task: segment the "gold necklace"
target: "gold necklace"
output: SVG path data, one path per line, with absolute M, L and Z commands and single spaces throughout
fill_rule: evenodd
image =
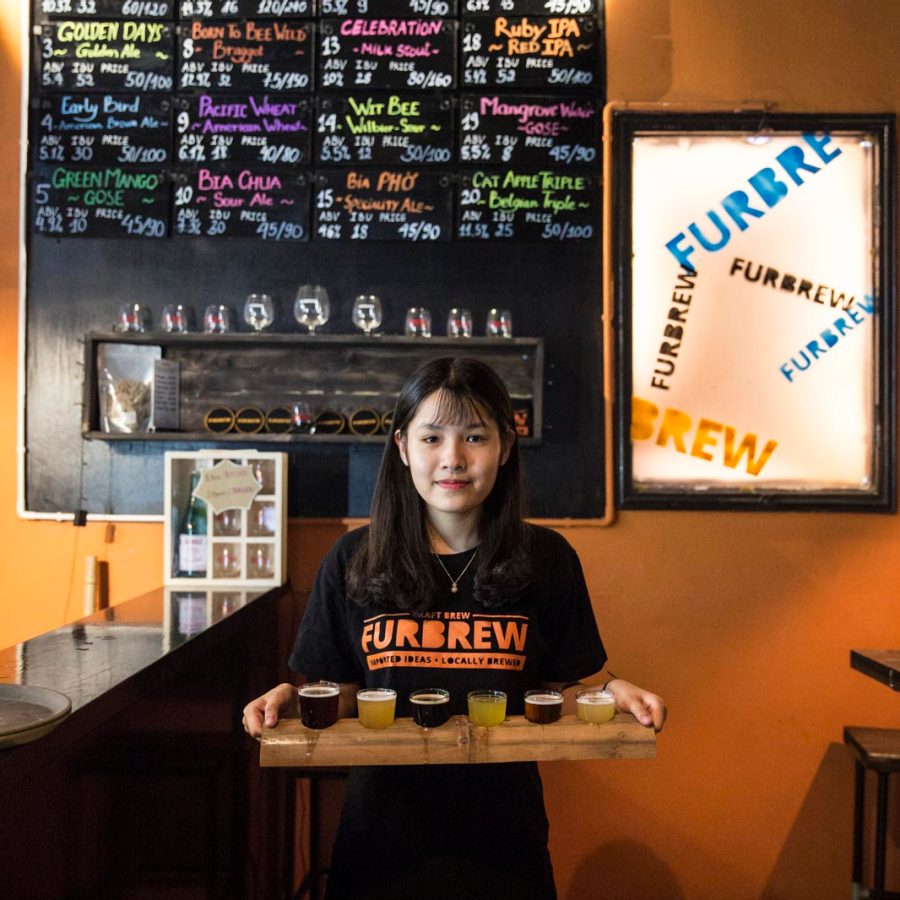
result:
M 434 554 L 440 566 L 447 576 L 451 583 L 451 593 L 458 593 L 458 583 L 472 563 L 477 553 L 477 547 L 472 551 L 472 555 L 461 572 L 459 574 L 456 579 L 452 577 L 438 554 Z

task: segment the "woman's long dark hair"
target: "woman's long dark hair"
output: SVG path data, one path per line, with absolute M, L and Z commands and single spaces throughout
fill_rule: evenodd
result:
M 440 421 L 448 424 L 491 418 L 497 426 L 505 446 L 510 446 L 508 458 L 499 469 L 494 487 L 482 505 L 475 573 L 475 599 L 487 607 L 496 607 L 516 598 L 531 578 L 520 459 L 511 402 L 505 384 L 491 367 L 476 359 L 465 357 L 443 357 L 423 365 L 408 378 L 400 393 L 394 411 L 392 428 L 406 438 L 408 427 L 423 400 L 438 391 Z M 348 568 L 348 594 L 354 602 L 421 612 L 428 610 L 437 589 L 425 507 L 392 435 L 387 439 L 374 493 L 367 541 L 361 542 Z

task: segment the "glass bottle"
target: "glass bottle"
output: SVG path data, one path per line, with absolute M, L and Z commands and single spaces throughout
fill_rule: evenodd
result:
M 178 529 L 178 577 L 205 577 L 207 573 L 207 510 L 205 502 L 194 495 L 199 483 L 201 472 L 195 470 L 191 476 L 191 489 L 189 503 Z

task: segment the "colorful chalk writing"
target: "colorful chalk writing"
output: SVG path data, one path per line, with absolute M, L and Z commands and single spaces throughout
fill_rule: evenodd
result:
M 457 23 L 448 20 L 412 19 L 378 19 L 348 18 L 341 20 L 324 20 L 319 27 L 318 83 L 321 88 L 332 89 L 376 88 L 394 90 L 413 89 L 422 90 L 447 89 L 455 86 L 455 54 Z
M 211 18 L 220 19 L 224 18 L 263 17 L 267 16 L 281 18 L 291 17 L 308 18 L 314 16 L 315 8 L 313 0 L 179 0 L 179 11 L 182 18 Z
M 451 236 L 452 225 L 451 210 L 452 192 L 448 176 L 429 170 L 362 170 L 319 172 L 316 181 L 314 226 L 316 240 L 351 240 L 447 241 Z
M 526 171 L 510 170 L 477 170 L 463 176 L 459 187 L 457 237 L 470 239 L 563 240 L 590 240 L 597 236 L 599 228 L 597 186 L 593 176 L 588 174 L 568 174 L 552 170 Z
M 534 87 L 593 88 L 596 84 L 599 70 L 600 36 L 595 20 L 588 17 L 519 17 L 498 16 L 467 19 L 461 29 L 461 78 L 463 87 Z
M 307 176 L 286 170 L 278 171 L 257 167 L 212 169 L 202 166 L 195 171 L 179 173 L 174 190 L 175 219 L 173 225 L 176 234 L 188 237 L 248 237 L 265 240 L 299 241 L 308 239 L 309 199 L 309 182 Z
M 151 166 L 169 163 L 172 128 L 170 99 L 159 94 L 77 94 L 46 95 L 40 102 L 40 112 L 34 121 L 36 131 L 32 139 L 32 155 L 36 163 L 71 163 L 108 166 L 121 165 Z
M 162 22 L 132 20 L 102 21 L 73 19 L 47 23 L 41 26 L 40 47 L 36 54 L 40 61 L 40 85 L 45 90 L 92 90 L 142 92 L 171 91 L 173 86 L 173 27 Z
M 460 161 L 464 163 L 510 163 L 515 165 L 556 166 L 564 168 L 583 166 L 595 167 L 598 159 L 599 131 L 599 117 L 596 101 L 575 97 L 531 96 L 506 94 L 502 96 L 487 94 L 482 96 L 465 95 L 460 102 L 460 134 L 459 147 Z
M 77 17 L 159 19 L 173 20 L 176 0 L 35 0 L 35 10 L 38 15 Z
M 457 15 L 457 0 L 320 0 L 320 15 L 339 17 L 376 15 L 390 17 L 416 16 L 421 17 L 452 17 Z
M 308 23 L 287 19 L 283 20 L 204 21 L 194 20 L 181 29 L 178 82 L 179 89 L 185 89 L 306 92 L 313 88 L 311 27 Z
M 324 97 L 319 100 L 317 119 L 317 163 L 330 165 L 339 164 L 355 165 L 361 163 L 384 165 L 405 164 L 449 164 L 453 158 L 453 104 L 450 98 L 438 98 L 420 94 L 354 94 Z
M 283 94 L 201 94 L 179 97 L 175 119 L 177 136 L 176 157 L 179 164 L 204 164 L 216 162 L 259 163 L 282 167 L 310 162 L 312 104 L 308 98 Z
M 162 238 L 167 236 L 169 191 L 167 177 L 161 172 L 132 170 L 120 167 L 92 168 L 74 168 L 66 166 L 36 168 L 32 176 L 32 220 L 34 233 L 54 237 L 133 237 Z
M 595 0 L 463 0 L 463 15 L 495 14 L 539 16 L 567 15 L 593 15 L 596 11 Z

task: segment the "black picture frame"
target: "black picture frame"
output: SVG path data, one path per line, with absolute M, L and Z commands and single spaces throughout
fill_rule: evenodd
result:
M 611 233 L 607 245 L 611 253 L 612 293 L 607 298 L 607 316 L 612 318 L 614 333 L 614 391 L 615 503 L 620 509 L 684 509 L 896 512 L 896 187 L 895 115 L 885 114 L 838 114 L 774 113 L 770 111 L 704 112 L 621 108 L 611 110 Z M 874 350 L 871 485 L 865 489 L 754 488 L 684 484 L 640 485 L 634 481 L 632 432 L 633 362 L 633 237 L 632 206 L 635 138 L 644 135 L 734 135 L 740 138 L 788 133 L 864 132 L 875 137 L 872 205 L 878 253 L 873 261 L 873 282 L 883 302 L 874 317 Z

